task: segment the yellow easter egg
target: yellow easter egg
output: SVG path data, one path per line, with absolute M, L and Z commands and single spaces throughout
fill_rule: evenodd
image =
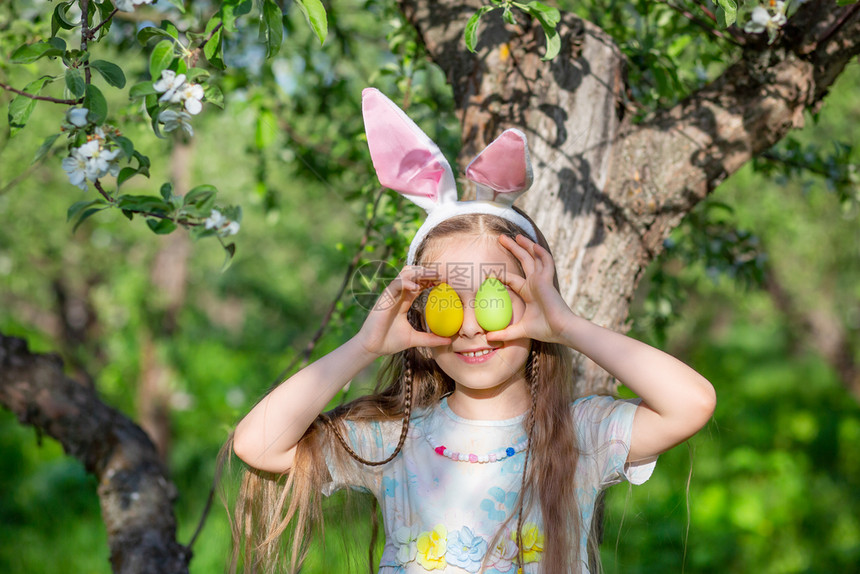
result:
M 434 333 L 440 336 L 449 337 L 458 332 L 463 322 L 463 309 L 461 300 L 454 289 L 446 283 L 442 283 L 432 289 L 429 294 L 425 308 L 425 318 L 428 328 Z
M 489 277 L 482 284 L 475 296 L 475 317 L 480 326 L 487 331 L 494 331 L 503 329 L 510 324 L 512 317 L 512 303 L 506 286 L 495 277 Z

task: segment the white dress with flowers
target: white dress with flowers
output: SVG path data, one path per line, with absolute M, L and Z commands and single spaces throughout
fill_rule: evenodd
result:
M 521 484 L 525 453 L 521 448 L 525 441 L 524 416 L 498 421 L 470 421 L 454 414 L 443 397 L 436 408 L 415 412 L 402 452 L 390 463 L 375 467 L 365 466 L 348 456 L 339 444 L 327 457 L 332 480 L 325 489 L 326 495 L 339 488 L 349 487 L 370 491 L 377 499 L 383 512 L 386 542 L 380 565 L 380 574 L 438 572 L 449 573 L 478 572 L 485 555 L 489 553 L 486 574 L 516 574 L 516 517 L 493 546 L 489 547 L 503 522 L 513 510 Z M 571 408 L 581 452 L 574 479 L 582 518 L 580 556 L 586 559 L 586 539 L 598 492 L 625 479 L 638 485 L 650 478 L 655 462 L 635 466 L 625 465 L 636 403 L 596 395 L 577 400 Z M 393 452 L 401 432 L 401 421 L 355 423 L 347 420 L 348 440 L 359 455 L 371 460 L 382 460 Z M 522 536 L 525 574 L 537 573 L 545 539 L 539 509 L 523 519 Z

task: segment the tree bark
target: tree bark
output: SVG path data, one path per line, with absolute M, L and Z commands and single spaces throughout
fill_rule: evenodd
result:
M 503 23 L 499 9 L 482 17 L 476 54 L 465 51 L 463 37 L 466 22 L 483 2 L 443 0 L 400 0 L 400 5 L 434 61 L 442 68 L 451 84 L 462 123 L 461 167 L 506 127 L 517 127 L 527 134 L 535 171 L 535 184 L 518 204 L 533 217 L 552 245 L 564 297 L 576 312 L 610 329 L 625 331 L 630 302 L 641 276 L 685 214 L 742 165 L 783 138 L 791 128 L 802 126 L 804 110 L 817 107 L 848 61 L 860 52 L 860 12 L 857 5 L 839 7 L 831 0 L 810 0 L 792 17 L 779 41 L 769 47 L 760 36 L 749 36 L 742 58 L 715 80 L 670 109 L 660 110 L 635 125 L 625 104 L 625 58 L 609 36 L 598 27 L 571 14 L 563 14 L 559 29 L 562 51 L 552 62 L 541 62 L 543 34 L 539 25 L 523 16 L 515 27 Z M 613 392 L 616 383 L 590 362 L 578 358 L 578 392 Z
M 16 414 L 21 423 L 30 425 L 59 441 L 67 454 L 76 457 L 98 480 L 98 493 L 109 542 L 111 563 L 113 572 L 127 574 L 187 574 L 191 551 L 176 541 L 176 523 L 172 507 L 177 491 L 169 479 L 153 444 L 142 430 L 123 414 L 101 402 L 94 390 L 65 376 L 62 363 L 56 356 L 32 354 L 23 340 L 0 334 L 0 403 Z

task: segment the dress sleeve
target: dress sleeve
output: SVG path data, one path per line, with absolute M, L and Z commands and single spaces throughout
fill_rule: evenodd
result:
M 370 492 L 376 494 L 380 489 L 382 477 L 382 467 L 366 465 L 354 459 L 334 436 L 324 446 L 325 461 L 331 477 L 331 481 L 323 485 L 322 493 L 328 496 L 341 488 L 351 488 Z M 392 445 L 390 438 L 392 428 L 390 423 L 377 421 L 358 421 L 344 420 L 341 428 L 345 429 L 344 437 L 353 450 L 362 458 L 373 461 L 383 460 L 391 454 L 396 445 L 396 438 Z
M 649 479 L 656 465 L 656 458 L 647 461 L 631 464 L 626 462 L 631 442 L 633 419 L 640 399 L 624 400 L 617 400 L 607 396 L 592 395 L 578 400 L 572 406 L 574 421 L 582 456 L 602 488 L 627 480 L 634 485 L 642 484 Z

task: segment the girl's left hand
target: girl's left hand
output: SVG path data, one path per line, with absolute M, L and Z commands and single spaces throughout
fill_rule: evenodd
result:
M 550 342 L 562 342 L 562 331 L 567 319 L 572 312 L 553 284 L 555 269 L 551 254 L 539 245 L 522 235 L 517 235 L 516 241 L 502 234 L 499 238 L 500 244 L 511 252 L 519 261 L 525 274 L 525 278 L 509 273 L 501 280 L 525 301 L 525 311 L 518 321 L 501 330 L 487 332 L 487 341 L 497 341 L 527 338 Z

